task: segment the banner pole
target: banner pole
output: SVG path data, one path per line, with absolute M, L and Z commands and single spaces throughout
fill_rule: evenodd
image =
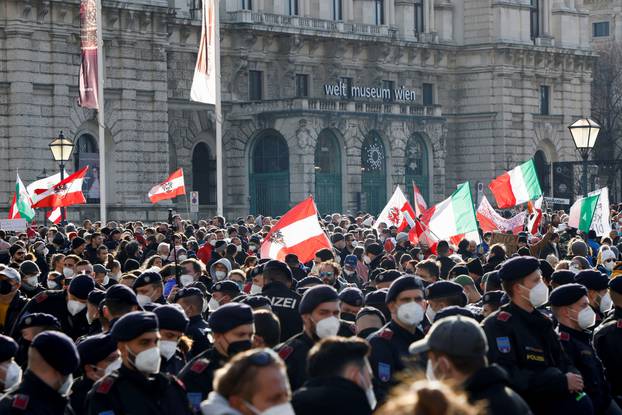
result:
M 104 96 L 104 87 L 105 71 L 103 34 L 102 17 L 102 0 L 97 0 L 97 45 L 98 89 L 98 135 L 99 167 L 100 219 L 102 227 L 106 226 L 107 220 L 106 212 L 107 206 L 106 166 L 105 129 L 105 118 L 104 109 L 105 105 Z

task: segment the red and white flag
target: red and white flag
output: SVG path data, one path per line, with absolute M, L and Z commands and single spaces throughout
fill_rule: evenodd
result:
M 216 43 L 219 32 L 216 19 L 218 3 L 214 0 L 203 0 L 202 9 L 202 29 L 194 75 L 190 95 L 190 100 L 216 105 Z
M 262 244 L 260 250 L 261 258 L 268 258 L 277 259 L 283 261 L 286 255 L 291 253 L 296 254 L 302 263 L 307 262 L 314 258 L 315 254 L 318 250 L 326 248 L 331 249 L 331 243 L 318 222 L 318 214 L 317 209 L 312 197 L 309 197 L 284 214 L 280 220 L 274 225 Z
M 46 207 L 53 208 L 87 203 L 82 190 L 82 186 L 84 177 L 88 169 L 88 165 L 58 183 L 47 189 L 35 189 L 35 195 L 32 195 L 33 203 L 33 208 L 42 208 Z
M 47 219 L 51 222 L 55 224 L 59 224 L 61 222 L 62 216 L 62 211 L 60 207 L 57 207 L 57 208 L 50 210 L 47 215 Z
M 16 201 L 16 195 L 14 192 L 8 214 L 8 219 L 17 219 L 21 218 L 19 211 L 17 208 Z
M 519 232 L 523 231 L 525 222 L 528 214 L 524 211 L 519 213 L 512 218 L 506 219 L 496 212 L 486 197 L 487 196 L 483 196 L 476 213 L 476 217 L 483 232 L 490 232 L 497 231 L 506 232 L 510 231 L 514 234 L 518 234 Z
M 398 185 L 391 198 L 376 220 L 373 226 L 376 230 L 382 222 L 388 226 L 386 227 L 396 226 L 400 232 L 407 228 L 409 224 L 405 214 L 406 211 L 412 220 L 415 216 L 415 212 Z
M 412 186 L 413 185 L 414 206 L 415 210 L 416 217 L 418 217 L 427 209 L 427 205 L 419 189 L 413 180 Z
M 169 176 L 165 181 L 155 186 L 149 191 L 148 196 L 152 204 L 154 204 L 160 201 L 174 198 L 180 195 L 186 195 L 184 182 L 183 169 L 180 168 Z
M 542 196 L 533 202 L 528 202 L 528 208 L 530 213 L 528 223 L 528 231 L 533 235 L 537 234 L 542 218 L 542 212 L 543 196 Z

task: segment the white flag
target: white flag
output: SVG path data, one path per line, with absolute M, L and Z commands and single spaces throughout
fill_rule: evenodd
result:
M 190 100 L 216 105 L 216 53 L 215 46 L 216 38 L 219 34 L 216 17 L 218 3 L 214 0 L 203 0 L 202 11 L 202 29 L 194 75 L 190 96 Z
M 610 221 L 610 207 L 608 193 L 608 188 L 605 187 L 589 193 L 589 197 L 598 194 L 600 195 L 597 203 L 590 229 L 595 231 L 598 236 L 608 236 L 612 229 Z

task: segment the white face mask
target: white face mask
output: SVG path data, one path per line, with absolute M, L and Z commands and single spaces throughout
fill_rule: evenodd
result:
M 73 376 L 74 375 L 70 374 L 65 378 L 65 380 L 58 390 L 58 393 L 63 396 L 67 395 L 70 389 L 73 382 Z
M 321 339 L 331 336 L 337 335 L 340 326 L 340 322 L 338 318 L 333 316 L 322 319 L 316 323 L 315 331 L 318 337 Z
M 102 283 L 103 286 L 107 286 L 108 285 L 110 281 L 110 277 L 107 275 L 106 275 L 103 280 Z
M 367 256 L 363 256 L 363 262 L 368 265 L 369 264 L 371 263 L 371 259 Z
M 538 284 L 529 290 L 529 301 L 535 309 L 545 304 L 548 300 L 548 287 L 541 280 Z
M 612 271 L 615 265 L 615 262 L 611 261 L 607 262 L 606 261 L 603 265 L 606 270 L 608 271 Z
M 254 406 L 247 402 L 245 402 L 246 406 L 252 411 L 254 415 L 295 415 L 294 409 L 290 402 L 288 402 L 271 407 L 262 412 L 255 408 Z
M 22 282 L 26 285 L 30 287 L 36 287 L 38 284 L 38 276 L 36 275 L 34 276 L 30 276 L 23 279 Z
M 149 296 L 141 294 L 137 294 L 136 298 L 138 303 L 141 307 L 153 301 L 151 299 Z
M 377 399 L 374 392 L 373 385 L 370 381 L 370 384 L 366 386 L 362 386 L 365 391 L 368 402 L 372 411 L 376 408 L 377 404 Z M 365 379 L 363 374 L 359 374 L 360 377 L 363 385 L 366 384 Z
M 255 245 L 249 245 L 249 250 L 251 251 L 255 251 L 257 248 L 257 246 Z
M 213 297 L 209 300 L 208 307 L 210 311 L 214 311 L 218 309 L 220 307 L 220 303 Z
M 419 261 L 423 261 L 425 257 L 424 254 L 418 254 L 418 259 Z
M 215 240 L 210 240 L 209 243 L 213 248 L 216 244 L 216 240 L 214 239 Z
M 122 363 L 122 362 L 121 358 L 118 358 L 118 359 L 108 365 L 105 370 L 105 374 L 108 375 L 121 367 Z
M 256 284 L 252 284 L 250 289 L 250 293 L 251 295 L 260 294 L 262 291 L 263 287 Z
M 569 270 L 575 274 L 579 272 L 580 270 L 578 266 L 574 264 L 572 264 L 569 266 Z
M 15 361 L 11 360 L 11 361 L 6 369 L 6 372 L 4 382 L 4 390 L 8 390 L 21 382 L 22 374 L 22 369 Z
M 609 292 L 606 292 L 601 298 L 600 304 L 599 308 L 602 313 L 605 313 L 611 309 L 612 305 L 612 301 Z
M 186 260 L 187 258 L 187 256 L 185 255 L 179 255 L 178 258 L 178 262 L 182 262 Z
M 237 245 L 236 248 L 237 252 L 242 252 L 242 247 L 241 245 Z
M 134 356 L 134 360 L 133 364 L 137 370 L 143 373 L 148 374 L 153 374 L 159 372 L 161 360 L 159 347 L 154 347 L 140 352 Z M 127 348 L 129 354 L 132 355 L 134 354 Z
M 434 323 L 434 320 L 437 313 L 436 311 L 432 309 L 432 307 L 428 304 L 427 308 L 426 309 L 425 314 L 430 324 Z
M 162 340 L 161 342 L 160 340 L 160 354 L 167 360 L 169 360 L 175 353 L 177 349 L 177 344 L 179 344 L 175 341 L 166 340 Z
M 74 316 L 86 308 L 86 304 L 80 302 L 75 300 L 69 300 L 67 304 L 67 308 L 69 312 L 72 316 Z
M 95 318 L 92 317 L 88 312 L 87 310 L 86 317 L 87 322 L 89 325 L 93 325 L 92 324 L 95 319 Z
M 577 320 L 578 325 L 584 330 L 594 325 L 595 323 L 596 315 L 590 306 L 587 306 L 578 313 Z
M 427 364 L 426 367 L 426 378 L 430 381 L 435 381 L 438 379 L 437 378 L 434 372 L 434 366 L 431 359 L 428 358 Z
M 49 289 L 53 290 L 58 288 L 58 283 L 56 281 L 52 280 L 47 280 L 46 284 L 48 288 Z
M 411 326 L 415 326 L 419 324 L 423 320 L 424 314 L 424 310 L 418 303 L 414 302 L 411 302 L 400 305 L 397 311 L 397 318 L 402 322 L 406 324 Z
M 65 267 L 63 269 L 63 273 L 65 277 L 65 278 L 69 279 L 73 277 L 74 273 L 74 272 L 71 268 Z
M 186 274 L 180 276 L 180 283 L 181 283 L 183 287 L 185 287 L 194 282 L 194 278 L 190 275 Z
M 227 273 L 224 271 L 215 271 L 215 277 L 217 281 L 222 281 L 226 277 Z

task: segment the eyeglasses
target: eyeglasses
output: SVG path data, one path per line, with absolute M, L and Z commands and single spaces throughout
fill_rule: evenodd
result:
M 332 272 L 321 272 L 319 273 L 320 277 L 329 277 L 333 276 L 334 273 Z

